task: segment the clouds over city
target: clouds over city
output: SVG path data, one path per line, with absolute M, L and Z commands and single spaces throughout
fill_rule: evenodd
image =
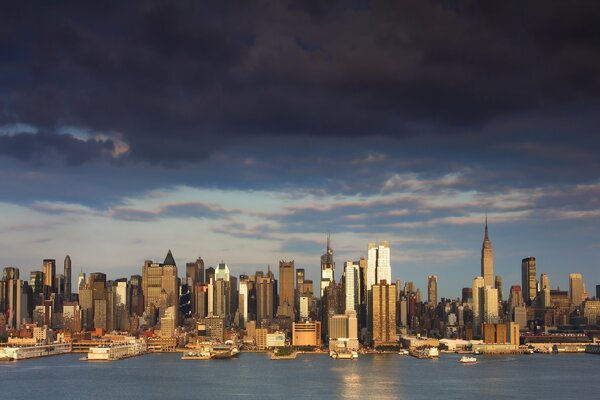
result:
M 38 222 L 107 233 L 113 227 L 126 237 L 141 236 L 134 248 L 145 258 L 153 247 L 173 247 L 194 235 L 199 253 L 206 245 L 215 259 L 230 257 L 220 249 L 243 248 L 233 262 L 256 264 L 271 262 L 279 256 L 316 261 L 324 232 L 333 232 L 343 258 L 359 256 L 367 241 L 392 237 L 398 245 L 398 262 L 417 263 L 429 252 L 450 265 L 476 264 L 475 240 L 486 212 L 494 223 L 525 234 L 535 250 L 544 225 L 564 234 L 560 251 L 581 253 L 579 263 L 592 272 L 593 259 L 587 254 L 590 234 L 598 234 L 600 169 L 600 71 L 600 6 L 593 2 L 505 2 L 493 5 L 474 1 L 401 3 L 373 1 L 331 2 L 245 2 L 221 4 L 151 1 L 126 4 L 108 1 L 92 5 L 73 2 L 6 5 L 0 18 L 0 209 L 7 217 L 0 230 L 27 226 L 43 251 L 69 252 L 59 232 L 49 237 Z M 506 252 L 516 259 L 522 248 L 506 241 Z M 17 247 L 22 237 L 15 233 L 4 250 Z M 114 268 L 133 261 L 108 261 Z M 553 271 L 562 274 L 559 256 Z M 464 273 L 469 277 L 478 272 L 476 267 Z M 23 252 L 23 263 L 34 262 Z M 94 257 L 92 245 L 84 256 Z

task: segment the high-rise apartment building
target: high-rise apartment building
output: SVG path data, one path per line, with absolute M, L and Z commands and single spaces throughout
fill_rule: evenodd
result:
M 72 293 L 72 276 L 71 259 L 69 255 L 66 255 L 64 262 L 64 296 L 67 301 L 71 301 Z
M 490 239 L 489 238 L 488 231 L 487 214 L 486 216 L 484 238 L 482 246 L 481 255 L 481 275 L 484 279 L 484 286 L 494 287 L 494 279 L 493 256 L 493 251 Z
M 345 291 L 345 311 L 351 310 L 359 312 L 359 304 L 361 303 L 360 292 L 360 271 L 359 262 L 347 261 L 344 268 L 344 275 L 345 283 L 344 287 Z
M 531 305 L 533 301 L 537 295 L 537 282 L 536 261 L 535 257 L 531 257 L 523 258 L 521 267 L 522 271 L 522 284 L 523 294 L 524 300 L 527 305 Z

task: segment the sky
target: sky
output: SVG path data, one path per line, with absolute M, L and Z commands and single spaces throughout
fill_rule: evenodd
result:
M 568 288 L 568 273 L 581 272 L 591 296 L 600 280 L 600 23 L 600 3 L 585 1 L 424 1 L 414 2 L 345 1 L 151 2 L 13 2 L 3 5 L 0 22 L 0 266 L 17 266 L 26 280 L 30 271 L 41 269 L 43 258 L 56 258 L 60 267 L 66 254 L 71 255 L 74 272 L 104 271 L 113 279 L 140 273 L 144 259 L 162 261 L 170 248 L 183 276 L 185 263 L 202 256 L 207 266 L 226 261 L 234 275 L 277 267 L 279 260 L 291 260 L 317 283 L 327 235 L 330 231 L 339 279 L 344 261 L 366 256 L 368 242 L 390 241 L 393 279 L 412 281 L 425 293 L 428 275 L 438 275 L 440 297 L 454 298 L 480 274 L 480 254 L 487 212 L 496 274 L 503 276 L 505 297 L 511 284 L 520 284 L 520 259 L 535 255 L 539 273 L 548 273 L 552 287 Z

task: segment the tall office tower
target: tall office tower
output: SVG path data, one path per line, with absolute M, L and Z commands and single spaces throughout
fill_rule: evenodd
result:
M 428 302 L 430 306 L 436 307 L 437 305 L 437 297 L 438 283 L 437 276 L 433 275 L 429 275 L 431 276 L 428 276 Z
M 93 315 L 93 308 L 94 304 L 93 297 L 93 290 L 90 283 L 84 280 L 79 287 L 78 292 L 78 300 L 81 307 L 82 317 L 81 317 L 83 328 L 91 328 L 93 325 L 94 316 Z
M 329 286 L 329 283 L 335 281 L 335 263 L 333 257 L 333 249 L 331 248 L 330 235 L 328 235 L 327 240 L 327 244 L 326 253 L 321 256 L 321 273 L 320 292 L 320 296 L 323 297 L 324 292 L 325 288 Z
M 488 231 L 487 216 L 486 214 L 485 226 L 485 230 L 481 253 L 481 275 L 484 279 L 484 286 L 488 286 L 493 287 L 494 285 L 493 257 L 493 252 L 491 243 L 489 238 Z
M 130 286 L 125 278 L 116 282 L 116 286 L 113 288 L 115 293 L 114 300 L 114 328 L 120 331 L 125 331 L 129 330 L 129 314 L 131 298 L 130 293 Z
M 130 307 L 129 311 L 130 315 L 142 316 L 144 312 L 144 300 L 142 292 L 142 283 L 143 279 L 141 275 L 130 275 Z
M 230 320 L 229 289 L 229 282 L 220 278 L 213 282 L 213 315 L 225 318 L 227 322 Z
M 549 277 L 547 274 L 543 273 L 540 276 L 540 289 L 544 289 L 546 287 L 550 287 L 549 281 Z
M 79 290 L 82 286 L 83 285 L 85 285 L 86 278 L 86 274 L 82 272 L 81 271 L 78 275 L 77 289 Z
M 168 307 L 175 306 L 176 317 L 178 318 L 177 312 L 179 300 L 179 289 L 177 269 L 173 256 L 170 249 L 163 263 L 154 263 L 149 260 L 145 261 L 142 271 L 142 292 L 144 299 L 144 306 L 145 310 L 149 315 L 151 309 L 159 309 L 162 314 Z
M 209 268 L 205 270 L 205 280 L 204 282 L 208 284 L 212 280 L 210 279 L 215 280 L 215 270 L 213 267 L 209 267 Z
M 199 318 L 203 318 L 209 315 L 208 312 L 208 296 L 209 284 L 203 283 L 196 283 L 194 286 L 193 296 L 194 294 L 194 304 L 193 311 L 194 315 Z
M 600 285 L 596 285 L 596 299 L 600 300 Z
M 473 282 L 472 291 L 473 323 L 473 335 L 481 335 L 481 325 L 483 321 L 484 313 L 484 294 L 485 282 L 483 277 L 479 276 L 479 277 L 474 278 Z
M 279 291 L 277 315 L 288 317 L 294 320 L 295 316 L 294 305 L 295 301 L 294 290 L 294 279 L 295 271 L 294 260 L 288 262 L 283 260 L 279 262 Z
M 347 261 L 344 268 L 345 283 L 344 287 L 345 291 L 345 310 L 359 312 L 359 304 L 361 303 L 360 294 L 360 271 L 359 262 Z
M 239 296 L 238 301 L 239 319 L 238 323 L 240 328 L 245 328 L 248 321 L 248 311 L 249 293 L 249 289 L 248 287 L 249 283 L 249 279 L 247 275 L 239 275 Z
M 215 280 L 219 280 L 220 279 L 229 282 L 230 278 L 230 271 L 227 265 L 223 262 L 222 262 L 218 264 L 217 269 L 215 269 Z
M 64 276 L 63 274 L 57 274 L 55 279 L 56 279 L 55 285 L 56 291 L 57 294 L 65 296 L 64 295 L 64 285 L 65 281 Z
M 266 319 L 272 319 L 274 316 L 274 308 L 273 308 L 276 291 L 275 290 L 275 283 L 272 278 L 268 276 L 257 277 L 256 299 L 257 315 L 257 325 L 262 327 L 262 321 Z
M 537 284 L 536 265 L 536 261 L 535 257 L 529 257 L 522 259 L 522 284 L 523 296 L 526 304 L 530 306 L 537 295 Z
M 36 295 L 43 293 L 43 285 L 44 275 L 42 271 L 32 271 L 30 274 L 30 285 L 32 289 L 32 292 Z
M 378 244 L 374 243 L 368 243 L 367 270 L 367 290 L 370 290 L 373 284 L 378 283 L 382 280 L 386 280 L 386 282 L 392 282 L 391 277 L 390 252 L 389 241 L 383 241 Z
M 469 288 L 462 288 L 462 295 L 461 299 L 463 303 L 471 303 L 472 305 L 473 294 L 473 290 L 470 286 Z
M 297 297 L 303 296 L 305 292 L 304 282 L 305 280 L 305 270 L 301 268 L 297 268 L 299 269 L 296 269 L 296 287 Z
M 106 278 L 106 274 L 98 272 L 90 273 L 90 285 L 92 289 L 92 296 L 93 300 L 101 300 L 106 299 L 106 286 L 107 282 Z
M 498 297 L 498 289 L 486 286 L 484 290 L 484 310 L 483 321 L 488 324 L 493 323 L 499 323 Z
M 503 291 L 502 278 L 500 275 L 496 275 L 495 280 L 495 287 L 498 291 L 498 300 L 501 304 L 503 301 Z
M 198 268 L 196 262 L 189 262 L 187 263 L 186 264 L 186 279 L 185 283 L 190 286 L 192 286 L 197 282 L 199 282 L 197 278 Z
M 108 305 L 108 301 L 105 295 L 105 299 L 94 300 L 93 307 L 94 311 L 93 318 L 94 323 L 94 327 L 98 329 L 99 328 L 103 330 L 103 331 L 107 331 L 109 327 Z
M 583 281 L 582 275 L 579 273 L 571 273 L 569 276 L 570 300 L 571 304 L 576 307 L 580 306 L 583 300 L 583 296 L 585 291 Z
M 69 255 L 66 255 L 64 262 L 64 296 L 67 301 L 71 301 L 72 295 L 72 278 L 71 259 Z
M 395 292 L 396 288 L 394 284 L 387 284 L 387 281 L 381 280 L 379 283 L 372 286 L 372 296 L 373 300 L 372 305 L 372 323 L 373 341 L 375 346 L 382 344 L 396 342 L 396 296 Z
M 522 306 L 524 305 L 524 301 L 521 287 L 518 285 L 514 285 L 510 287 L 509 302 L 511 313 L 515 307 Z
M 400 279 L 397 279 L 395 284 L 396 286 L 396 301 L 399 302 L 403 293 L 401 283 L 402 283 Z
M 23 295 L 23 281 L 19 279 L 19 269 L 14 267 L 5 267 L 2 276 L 2 280 L 4 283 L 4 306 L 6 314 L 6 326 L 12 329 L 20 329 L 22 320 L 25 316 L 23 312 L 27 309 L 27 297 Z M 25 300 L 25 304 L 21 303 Z
M 44 259 L 43 262 L 44 282 L 44 286 L 48 287 L 48 293 L 56 292 L 56 288 L 54 286 L 55 282 L 56 268 L 56 261 L 53 259 Z

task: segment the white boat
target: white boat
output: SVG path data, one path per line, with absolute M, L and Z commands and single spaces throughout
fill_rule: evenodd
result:
M 439 357 L 439 351 L 437 347 L 423 347 L 425 348 L 415 349 L 410 352 L 410 355 L 417 358 L 424 359 L 430 359 Z
M 460 360 L 459 359 L 460 363 L 468 364 L 472 364 L 477 363 L 477 359 L 475 357 L 463 356 L 462 356 Z
M 400 350 L 399 349 L 398 355 L 402 355 L 403 356 L 408 355 L 410 354 L 408 350 L 404 349 Z
M 18 360 L 48 356 L 62 354 L 71 352 L 71 343 L 55 343 L 57 344 L 16 347 L 5 347 L 3 351 L 4 355 L 2 357 L 3 360 Z

